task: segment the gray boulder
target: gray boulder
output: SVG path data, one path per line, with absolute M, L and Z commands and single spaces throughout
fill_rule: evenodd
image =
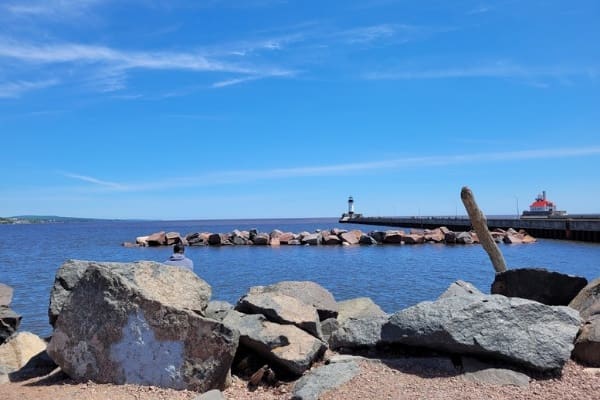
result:
M 4 306 L 8 307 L 11 303 L 13 294 L 13 289 L 9 286 L 2 283 L 0 283 L 0 307 Z
M 12 300 L 13 290 L 12 288 L 4 284 L 0 283 L 0 344 L 4 343 L 9 337 L 17 331 L 22 317 L 9 308 Z
M 595 315 L 600 315 L 600 277 L 591 282 L 582 289 L 569 304 L 569 306 L 579 311 L 582 318 L 587 319 Z
M 469 357 L 462 358 L 463 374 L 460 376 L 467 381 L 485 385 L 502 386 L 515 386 L 525 388 L 529 386 L 529 376 L 524 373 L 486 363 L 480 361 Z
M 225 396 L 223 394 L 220 390 L 214 389 L 207 392 L 201 394 L 195 397 L 194 400 L 226 400 Z
M 320 320 L 337 317 L 338 313 L 338 306 L 332 294 L 326 289 L 314 282 L 310 281 L 283 281 L 267 286 L 257 286 L 250 288 L 249 294 L 266 293 L 280 293 L 297 299 L 304 303 L 311 305 L 316 308 L 319 315 Z
M 314 361 L 324 353 L 326 346 L 323 342 L 293 325 L 281 325 L 269 321 L 261 314 L 247 315 L 234 310 L 229 312 L 223 321 L 224 324 L 240 333 L 240 344 L 252 350 L 262 357 L 296 376 L 301 375 L 308 370 Z
M 328 343 L 330 338 L 333 333 L 339 329 L 339 323 L 337 319 L 335 318 L 329 318 L 321 322 L 321 329 L 323 340 Z
M 468 232 L 461 232 L 456 235 L 456 243 L 461 244 L 473 244 L 474 242 L 472 235 Z
M 226 301 L 219 301 L 215 300 L 209 302 L 207 307 L 204 312 L 205 316 L 208 318 L 214 319 L 220 321 L 224 319 L 226 315 L 229 311 L 233 310 L 234 306 Z
M 4 343 L 7 339 L 11 337 L 17 330 L 19 328 L 22 316 L 16 313 L 11 309 L 4 306 L 0 306 L 0 344 Z
M 403 240 L 404 231 L 386 231 L 384 236 L 383 239 L 383 243 L 392 244 L 400 244 Z
M 255 245 L 268 245 L 270 240 L 270 238 L 269 234 L 265 233 L 257 233 L 257 234 L 253 236 L 252 240 Z
M 600 315 L 594 315 L 585 322 L 580 331 L 574 344 L 573 357 L 584 364 L 593 367 L 600 367 Z
M 337 319 L 340 324 L 342 324 L 349 319 L 357 319 L 373 317 L 387 317 L 387 314 L 375 303 L 369 297 L 361 297 L 338 302 L 339 311 Z
M 386 235 L 386 232 L 382 231 L 371 231 L 369 234 L 375 241 L 379 243 L 383 243 Z
M 473 285 L 471 283 L 460 280 L 456 280 L 458 281 L 453 282 L 445 292 L 440 295 L 438 299 L 441 299 L 449 297 L 460 296 L 481 296 L 485 294 L 480 291 Z
M 156 264 L 151 262 L 144 261 L 131 264 L 104 262 L 101 263 L 93 261 L 75 260 L 68 260 L 57 270 L 53 286 L 51 290 L 48 314 L 50 324 L 54 327 L 63 306 L 71 292 L 89 267 L 105 266 L 116 270 L 114 271 L 122 271 L 139 266 L 150 266 Z M 192 310 L 202 314 L 207 305 L 211 295 L 211 288 L 207 283 L 192 273 L 189 287 L 181 288 L 190 292 L 182 292 L 190 296 L 190 306 Z
M 351 349 L 372 348 L 381 342 L 382 336 L 382 328 L 388 321 L 387 316 L 376 316 L 372 317 L 366 317 L 358 319 L 350 318 L 339 324 L 339 328 L 330 335 L 329 342 L 330 348 L 334 350 L 342 348 Z
M 559 370 L 569 358 L 581 320 L 578 313 L 569 307 L 559 306 L 553 307 L 529 300 L 495 295 L 483 296 L 456 296 L 440 299 L 434 302 L 423 302 L 392 315 L 382 331 L 383 342 L 429 348 L 438 351 L 495 358 L 525 366 L 535 370 L 546 371 Z
M 60 312 L 66 300 L 75 286 L 79 281 L 87 269 L 92 263 L 91 261 L 71 260 L 67 260 L 57 271 L 55 277 L 53 286 L 51 290 L 48 313 L 50 325 L 54 326 Z
M 332 349 L 346 348 L 351 349 L 358 348 L 373 347 L 380 341 L 381 335 L 381 327 L 387 320 L 388 315 L 376 304 L 370 298 L 362 297 L 338 302 L 339 311 L 337 319 L 329 319 L 322 322 L 322 329 Z
M 518 297 L 532 300 L 549 305 L 568 305 L 574 298 L 587 284 L 587 280 L 582 277 L 573 276 L 551 271 L 541 268 L 522 268 L 508 270 L 504 272 L 496 274 L 491 289 L 491 294 L 500 294 L 509 297 Z
M 366 234 L 362 234 L 359 240 L 359 244 L 364 245 L 377 245 L 378 243 L 376 239 Z
M 362 234 L 363 233 L 357 230 L 352 230 L 354 231 L 345 232 L 340 234 L 339 236 L 342 241 L 352 245 L 358 244 L 361 236 Z
M 406 244 L 422 244 L 425 242 L 425 238 L 423 234 L 419 234 L 411 233 L 412 234 L 405 235 L 403 236 L 402 241 Z
M 263 314 L 269 321 L 283 324 L 292 324 L 322 340 L 322 335 L 319 317 L 316 308 L 293 297 L 277 292 L 264 292 L 262 293 L 251 293 L 242 297 L 238 302 L 236 306 L 236 310 L 247 314 Z
M 320 245 L 322 241 L 322 235 L 319 233 L 313 233 L 311 234 L 307 234 L 302 236 L 301 241 L 302 244 L 315 245 Z
M 350 362 L 336 363 L 323 366 L 312 370 L 296 382 L 293 391 L 292 400 L 318 400 L 324 392 L 334 389 L 349 381 L 360 372 L 360 367 L 355 362 L 349 361 Z
M 54 333 L 47 349 L 48 354 L 72 379 L 79 381 L 91 380 L 102 383 L 154 385 L 169 388 L 203 391 L 224 387 L 238 344 L 239 334 L 218 321 L 202 317 L 198 313 L 205 310 L 211 288 L 192 272 L 185 269 L 152 262 L 122 263 L 90 263 L 85 272 L 68 297 L 56 321 Z

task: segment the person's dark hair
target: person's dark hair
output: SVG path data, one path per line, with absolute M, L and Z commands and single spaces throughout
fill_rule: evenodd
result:
M 184 253 L 184 251 L 185 247 L 183 243 L 179 242 L 173 246 L 173 252 L 176 253 Z

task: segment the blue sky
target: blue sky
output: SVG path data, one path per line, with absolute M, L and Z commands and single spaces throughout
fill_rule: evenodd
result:
M 541 190 L 569 213 L 600 213 L 600 23 L 599 1 L 451 1 L 371 0 L 360 1 L 210 0 L 205 1 L 121 0 L 3 0 L 0 4 L 0 216 L 35 214 L 112 218 L 195 219 L 338 216 L 345 210 L 347 196 L 354 196 L 357 211 L 370 215 L 463 215 L 460 187 L 469 185 L 486 214 L 513 214 L 527 206 Z

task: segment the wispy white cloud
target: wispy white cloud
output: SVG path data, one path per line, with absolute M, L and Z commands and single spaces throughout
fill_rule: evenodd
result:
M 66 177 L 93 184 L 108 188 L 120 190 L 127 190 L 126 186 L 118 183 L 107 181 L 102 180 L 89 176 L 78 174 L 67 172 L 61 172 L 62 175 Z
M 297 71 L 283 71 L 281 72 L 277 72 L 269 74 L 248 76 L 230 79 L 216 82 L 211 85 L 212 88 L 221 88 L 229 86 L 236 85 L 247 82 L 262 79 L 274 77 L 289 77 L 295 75 Z
M 488 13 L 488 12 L 492 11 L 493 7 L 485 5 L 482 5 L 478 7 L 472 9 L 467 12 L 468 15 L 472 15 Z
M 400 25 L 383 24 L 377 25 L 363 27 L 359 27 L 338 32 L 333 35 L 350 44 L 363 44 L 372 42 L 378 40 L 387 39 L 396 35 L 401 28 L 403 30 L 409 28 L 407 25 Z
M 371 72 L 365 75 L 366 79 L 379 80 L 414 80 L 437 79 L 466 78 L 520 78 L 524 79 L 547 78 L 554 78 L 558 79 L 571 76 L 579 76 L 593 78 L 598 75 L 598 68 L 594 67 L 565 67 L 561 66 L 539 67 L 531 67 L 505 63 L 498 63 L 498 64 L 467 67 L 446 68 L 434 69 L 420 69 L 416 70 L 406 69 L 399 69 L 380 72 Z
M 112 182 L 107 182 L 81 175 L 73 174 L 62 174 L 70 177 L 102 186 L 102 190 L 134 192 L 157 191 L 175 188 L 196 187 L 246 183 L 255 181 L 279 179 L 290 179 L 302 177 L 318 177 L 337 176 L 360 173 L 368 173 L 373 171 L 417 168 L 421 169 L 445 166 L 468 164 L 483 164 L 544 159 L 557 159 L 600 155 L 600 146 L 588 146 L 590 147 L 570 148 L 539 149 L 505 152 L 409 157 L 378 161 L 324 165 L 305 166 L 259 170 L 238 170 L 206 173 L 195 176 L 179 177 L 161 181 L 120 184 Z
M 48 64 L 80 62 L 85 63 L 104 63 L 125 69 L 132 69 L 136 68 L 145 69 L 168 70 L 214 71 L 244 73 L 255 73 L 255 69 L 242 67 L 232 64 L 211 60 L 204 56 L 193 52 L 183 53 L 158 51 L 154 52 L 130 51 L 122 51 L 108 47 L 67 43 L 63 44 L 36 45 L 5 41 L 0 41 L 0 57 L 12 58 L 26 62 Z
M 166 51 L 126 51 L 105 46 L 89 45 L 70 43 L 48 44 L 35 44 L 18 42 L 0 38 L 0 58 L 4 58 L 29 65 L 38 66 L 53 65 L 58 73 L 62 72 L 72 77 L 74 71 L 84 71 L 80 82 L 98 91 L 109 92 L 125 89 L 128 76 L 133 70 L 142 70 L 188 71 L 199 73 L 233 73 L 244 76 L 216 83 L 212 87 L 222 87 L 248 81 L 273 77 L 291 77 L 297 72 L 283 68 L 245 63 L 239 63 L 226 61 L 207 56 L 199 51 L 176 52 Z
M 55 79 L 48 79 L 50 80 L 36 81 L 26 81 L 22 80 L 18 81 L 0 83 L 0 98 L 16 98 L 27 92 L 47 88 L 53 86 L 59 83 L 59 81 Z
M 9 1 L 0 7 L 4 9 L 9 13 L 19 16 L 52 17 L 58 17 L 62 18 L 79 15 L 86 11 L 93 6 L 110 0 L 31 0 L 26 2 L 22 1 Z

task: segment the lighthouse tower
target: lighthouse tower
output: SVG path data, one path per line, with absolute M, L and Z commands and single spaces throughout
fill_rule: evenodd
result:
M 354 201 L 352 196 L 349 196 L 348 201 L 348 214 L 351 218 L 354 214 Z

